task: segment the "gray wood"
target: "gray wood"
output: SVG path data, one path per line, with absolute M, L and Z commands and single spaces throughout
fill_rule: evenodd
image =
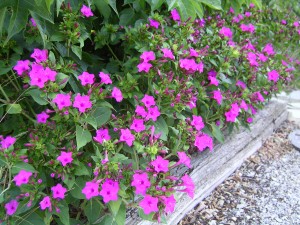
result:
M 185 193 L 178 193 L 176 198 L 177 202 L 174 213 L 168 216 L 168 224 L 173 225 L 178 223 L 184 216 L 187 212 L 191 210 L 206 197 L 221 183 L 235 171 L 250 156 L 261 147 L 265 140 L 272 134 L 275 129 L 279 127 L 281 123 L 287 119 L 288 114 L 286 110 L 286 103 L 271 101 L 264 109 L 258 112 L 251 126 L 251 131 L 242 128 L 233 132 L 230 136 L 226 135 L 224 144 L 219 144 L 215 146 L 213 151 L 207 151 L 196 153 L 193 156 L 191 162 L 192 168 L 189 174 L 195 183 L 195 195 L 194 199 L 190 199 Z M 137 215 L 136 210 L 130 210 L 127 215 L 126 224 L 130 225 L 134 224 L 143 225 L 150 225 L 159 224 L 146 221 L 142 221 Z M 180 175 L 184 174 L 188 170 L 183 165 L 177 169 L 172 171 L 173 174 Z

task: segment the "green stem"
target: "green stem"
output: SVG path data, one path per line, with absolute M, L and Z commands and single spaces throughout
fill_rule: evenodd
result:
M 12 75 L 13 73 L 14 78 L 16 81 L 17 87 L 18 85 L 19 90 L 22 90 L 21 86 L 18 81 L 18 77 L 16 77 L 16 75 L 14 71 L 12 70 L 11 69 Z
M 21 114 L 22 112 L 22 116 L 23 115 L 28 119 L 34 123 L 37 123 L 36 120 L 35 120 L 28 115 L 26 113 L 22 111 Z
M 0 90 L 7 101 L 10 102 L 10 100 L 3 89 L 0 83 Z
M 6 75 L 8 78 L 11 84 L 13 85 L 17 92 L 19 92 L 20 89 L 19 89 L 15 83 L 11 78 L 10 75 L 6 74 Z
M 121 62 L 115 54 L 111 48 L 109 44 L 106 43 L 106 45 L 111 53 L 118 62 L 121 67 L 122 65 L 122 63 Z
M 138 157 L 136 153 L 136 150 L 133 150 L 134 154 L 135 162 L 136 162 L 136 166 L 137 168 L 135 169 L 139 170 L 139 162 Z

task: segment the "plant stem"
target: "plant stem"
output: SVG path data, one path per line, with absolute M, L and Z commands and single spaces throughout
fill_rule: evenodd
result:
M 35 120 L 28 115 L 26 113 L 22 111 L 21 114 L 22 112 L 22 116 L 23 115 L 28 119 L 34 123 L 37 123 L 36 120 Z
M 106 45 L 111 53 L 118 62 L 121 67 L 122 65 L 122 63 L 121 62 L 115 54 L 111 48 L 109 44 L 106 43 Z
M 3 89 L 0 83 L 0 90 L 7 101 L 10 102 L 10 100 Z

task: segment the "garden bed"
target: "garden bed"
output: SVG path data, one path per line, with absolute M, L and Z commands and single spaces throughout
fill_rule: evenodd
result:
M 259 111 L 251 126 L 251 131 L 241 128 L 240 130 L 234 131 L 231 135 L 226 137 L 224 144 L 217 145 L 212 152 L 208 151 L 200 153 L 196 153 L 192 159 L 191 163 L 192 167 L 188 173 L 195 182 L 195 195 L 193 199 L 184 194 L 177 195 L 178 199 L 174 213 L 167 219 L 168 224 L 176 224 L 184 217 L 186 213 L 192 209 L 200 202 L 211 193 L 213 189 L 217 187 L 221 183 L 237 169 L 251 155 L 260 148 L 268 136 L 272 134 L 275 129 L 279 127 L 281 123 L 287 119 L 286 102 L 271 101 L 263 110 Z M 129 212 L 127 217 L 126 224 L 148 225 L 153 223 L 145 221 L 141 221 L 137 216 L 136 212 Z M 181 167 L 174 172 L 177 174 L 182 174 L 187 171 L 184 167 Z

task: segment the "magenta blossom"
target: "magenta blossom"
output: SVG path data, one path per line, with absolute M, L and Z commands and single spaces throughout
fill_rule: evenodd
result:
M 93 16 L 94 15 L 90 7 L 89 7 L 85 5 L 83 5 L 81 9 L 81 11 L 82 15 L 88 18 L 89 17 Z
M 237 118 L 239 114 L 239 110 L 240 110 L 238 105 L 239 104 L 235 103 L 231 105 L 231 109 L 227 112 L 225 114 L 227 123 L 228 122 L 235 122 L 236 116 Z
M 181 19 L 179 14 L 177 10 L 176 9 L 172 9 L 174 10 L 171 10 L 171 18 L 175 21 L 180 21 Z
M 13 68 L 17 73 L 20 77 L 24 72 L 25 72 L 29 70 L 31 68 L 29 67 L 30 61 L 28 60 L 18 60 L 16 65 Z
M 191 123 L 192 127 L 193 125 L 197 131 L 199 131 L 204 128 L 205 125 L 204 124 L 201 116 L 197 116 L 193 115 L 192 118 L 193 118 Z
M 37 117 L 37 123 L 41 123 L 46 124 L 47 120 L 49 117 L 49 116 L 46 112 L 42 112 L 42 113 L 36 115 Z
M 164 48 L 160 50 L 162 51 L 164 55 L 163 56 L 164 58 L 168 58 L 174 60 L 175 58 L 175 57 L 170 49 L 166 48 Z
M 104 183 L 102 185 L 102 189 L 99 193 L 103 198 L 104 203 L 108 203 L 110 201 L 117 201 L 118 199 L 118 197 L 119 185 L 117 181 L 114 181 L 110 179 L 106 179 Z
M 35 20 L 33 19 L 35 18 L 30 18 L 31 25 L 34 27 L 38 26 L 37 25 Z
M 65 198 L 65 194 L 67 191 L 68 190 L 61 185 L 62 184 L 57 184 L 57 185 L 52 187 L 51 189 L 52 193 L 54 199 L 63 199 Z
M 218 79 L 217 81 L 216 77 L 210 76 L 208 76 L 208 80 L 210 80 L 210 85 L 218 86 L 219 84 Z
M 213 148 L 213 141 L 211 137 L 206 134 L 199 134 L 201 135 L 197 135 L 195 139 L 194 145 L 198 148 L 199 151 L 203 151 L 204 149 L 208 147 L 212 152 Z
M 29 73 L 30 81 L 30 85 L 34 86 L 38 86 L 40 88 L 44 88 L 45 84 L 48 80 L 48 77 L 44 75 L 45 71 L 42 65 L 36 64 L 32 64 L 32 69 Z
M 214 90 L 213 93 L 213 98 L 217 101 L 218 105 L 221 105 L 223 97 L 221 93 L 222 92 L 218 90 Z
M 141 102 L 143 102 L 146 107 L 149 108 L 152 106 L 156 105 L 155 100 L 153 96 L 150 96 L 146 94 L 145 95 L 141 100 Z
M 144 213 L 148 215 L 149 214 L 152 212 L 158 212 L 158 209 L 159 211 L 157 204 L 158 206 L 158 198 L 150 196 L 151 195 L 146 195 L 143 200 L 139 203 L 140 207 L 143 209 Z
M 275 70 L 271 70 L 273 71 L 268 72 L 268 80 L 271 81 L 277 82 L 279 78 L 279 73 Z
M 56 71 L 52 70 L 48 67 L 46 67 L 44 71 L 44 76 L 46 76 L 49 82 L 50 81 L 55 82 L 57 73 Z
M 164 159 L 160 156 L 156 156 L 158 157 L 153 161 L 152 160 L 151 164 L 154 168 L 154 169 L 157 173 L 161 172 L 165 173 L 168 172 L 169 168 L 168 170 L 169 161 Z
M 149 18 L 150 26 L 155 28 L 158 29 L 160 24 L 158 21 L 154 20 Z
M 181 178 L 182 182 L 182 186 L 183 186 L 187 187 L 183 190 L 182 191 L 187 193 L 191 198 L 194 198 L 195 186 L 193 180 L 186 174 Z
M 133 146 L 132 145 L 135 139 L 135 137 L 128 128 L 126 129 L 121 129 L 121 133 L 120 140 L 118 141 L 123 142 L 127 142 L 125 143 L 129 146 Z
M 1 139 L 0 145 L 1 143 L 1 147 L 2 149 L 6 149 L 8 148 L 16 142 L 16 138 L 15 137 L 7 136 L 7 137 L 2 140 Z
M 187 156 L 185 152 L 177 152 L 179 159 L 179 161 L 175 164 L 178 165 L 183 164 L 187 166 L 189 168 L 191 168 L 190 162 L 191 162 L 190 158 Z
M 92 107 L 92 102 L 90 101 L 90 97 L 88 95 L 84 95 L 82 96 L 78 93 L 75 97 L 73 105 L 73 107 L 78 108 L 79 112 L 83 113 L 88 109 Z
M 16 211 L 18 207 L 19 203 L 14 199 L 9 202 L 5 204 L 6 214 L 10 216 L 14 214 Z
M 150 61 L 155 60 L 156 56 L 155 58 L 155 55 L 153 51 L 145 51 L 145 53 L 144 51 L 140 57 L 142 60 L 143 58 L 143 62 L 147 62 L 146 63 Z
M 135 112 L 136 114 L 143 117 L 144 119 L 147 115 L 147 113 L 144 107 L 137 105 Z
M 226 37 L 230 38 L 231 40 L 232 36 L 232 32 L 230 28 L 226 27 L 222 27 L 220 31 L 219 32 L 220 35 Z
M 101 144 L 104 142 L 102 141 L 107 141 L 111 139 L 111 135 L 110 137 L 108 129 L 98 129 L 96 132 L 96 137 L 93 138 L 93 139 Z
M 33 53 L 31 54 L 31 58 L 34 58 L 36 62 L 36 63 L 40 63 L 46 61 L 48 58 L 48 51 L 46 49 L 42 50 L 35 48 Z
M 81 81 L 81 85 L 84 86 L 88 85 L 89 83 L 91 86 L 94 82 L 95 75 L 93 74 L 91 74 L 87 72 L 83 72 L 82 74 L 78 76 L 78 79 Z
M 63 166 L 67 166 L 66 165 L 71 163 L 73 160 L 72 156 L 72 152 L 67 152 L 61 151 L 60 156 L 57 157 L 57 160 L 60 161 Z
M 130 127 L 131 130 L 135 130 L 134 131 L 139 133 L 140 132 L 144 131 L 145 129 L 144 120 L 142 119 L 134 119 Z
M 155 107 L 149 107 L 148 109 L 148 113 L 145 119 L 147 122 L 150 118 L 151 119 L 154 121 L 158 120 L 157 119 L 160 115 L 160 114 L 159 110 L 157 106 L 153 106 Z
M 123 96 L 121 90 L 116 87 L 114 87 L 112 91 L 112 96 L 117 102 L 121 102 L 123 100 Z
M 32 176 L 32 172 L 27 171 L 23 170 L 19 170 L 21 171 L 13 178 L 13 181 L 15 181 L 16 186 L 21 186 L 22 184 L 26 184 L 28 183 L 31 176 Z
M 249 117 L 249 119 L 248 117 L 246 121 L 248 122 L 246 123 L 252 123 L 253 122 L 253 118 Z
M 99 76 L 101 79 L 101 83 L 108 84 L 106 85 L 111 84 L 112 84 L 112 80 L 110 78 L 109 74 L 106 74 L 102 72 L 101 73 L 100 71 Z
M 71 98 L 72 97 L 68 94 L 57 94 L 55 98 L 54 97 L 53 101 L 57 106 L 59 110 L 61 110 L 66 107 L 68 107 L 72 105 Z
M 236 82 L 236 86 L 243 88 L 241 89 L 246 89 L 247 87 L 245 83 L 239 80 Z
M 263 52 L 265 52 L 269 55 L 274 55 L 275 53 L 273 49 L 273 47 L 271 43 L 269 43 L 264 47 Z
M 52 209 L 51 200 L 49 196 L 45 196 L 39 204 L 40 204 L 40 208 L 43 210 L 46 210 L 44 209 L 49 208 L 49 211 L 53 210 Z
M 143 71 L 147 73 L 148 73 L 150 69 L 152 66 L 153 65 L 147 62 L 143 62 L 139 64 L 138 64 L 137 68 L 138 66 L 138 72 L 142 72 Z
M 92 199 L 90 198 L 95 197 L 99 195 L 99 183 L 93 182 L 86 182 L 86 184 L 84 188 L 83 187 L 82 192 L 85 196 L 87 200 Z
M 164 211 L 166 213 L 170 213 L 174 212 L 175 207 L 176 203 L 176 201 L 174 197 L 174 195 L 172 195 L 168 197 L 167 196 L 163 196 L 161 197 L 165 206 Z
M 130 185 L 136 188 L 135 193 L 138 194 L 145 195 L 147 190 L 150 186 L 151 184 L 148 178 L 148 174 L 146 173 L 136 173 L 133 175 L 133 179 Z

